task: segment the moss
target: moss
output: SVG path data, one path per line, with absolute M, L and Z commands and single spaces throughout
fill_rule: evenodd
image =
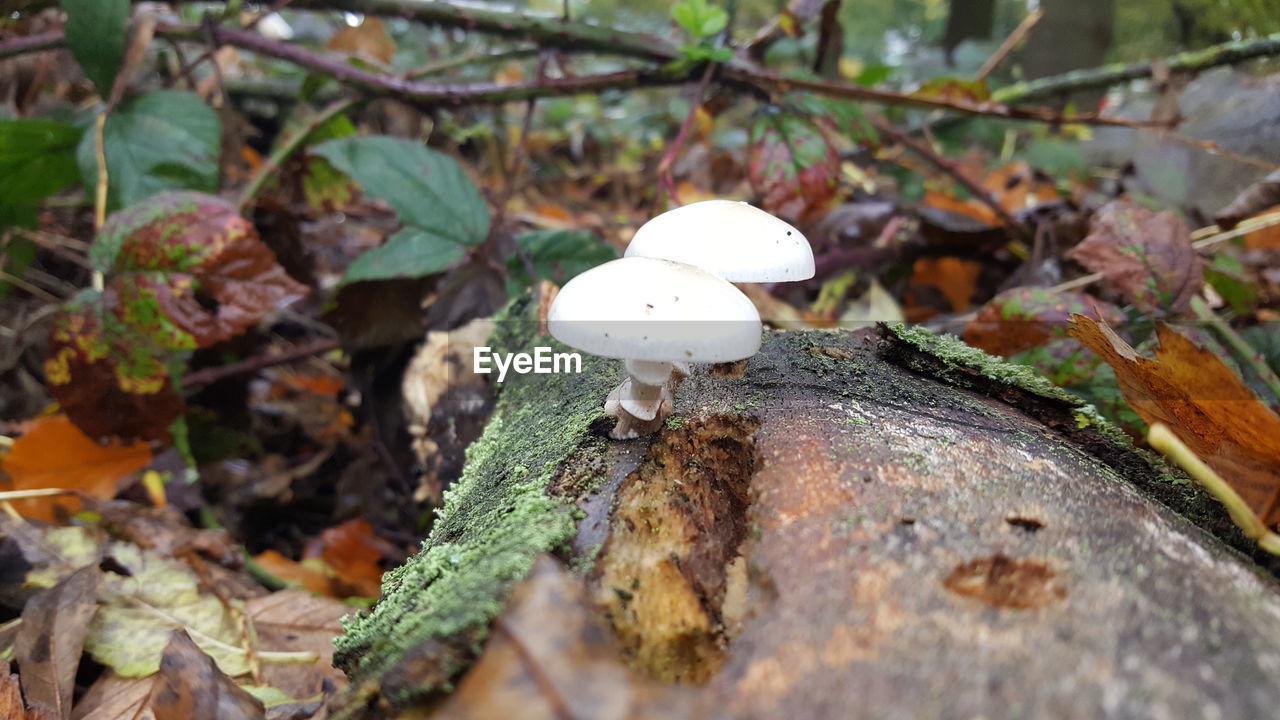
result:
M 582 375 L 519 375 L 504 383 L 498 405 L 481 438 L 468 448 L 466 469 L 449 493 L 421 552 L 384 577 L 383 598 L 372 612 L 346 621 L 346 634 L 335 641 L 337 662 L 356 681 L 382 677 L 409 653 L 434 646 L 478 645 L 515 584 L 526 575 L 538 554 L 558 548 L 575 535 L 571 498 L 560 498 L 547 491 L 562 458 L 569 457 L 588 435 L 591 424 L 602 417 L 602 403 L 617 372 L 613 362 L 584 356 Z M 519 299 L 501 314 L 490 340 L 496 351 L 527 350 L 536 345 L 551 345 L 564 352 L 550 337 L 535 335 L 531 301 Z M 437 658 L 439 672 L 432 678 L 422 678 L 419 686 L 397 690 L 392 702 L 404 702 L 441 687 L 471 659 L 464 652 Z

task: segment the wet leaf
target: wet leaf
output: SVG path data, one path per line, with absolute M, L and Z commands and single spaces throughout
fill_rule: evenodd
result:
M 1247 188 L 1239 194 L 1225 207 L 1214 216 L 1217 224 L 1222 230 L 1230 230 L 1246 218 L 1259 214 L 1280 204 L 1280 170 L 1276 170 Z
M 209 192 L 216 190 L 222 128 L 218 114 L 193 93 L 163 90 L 144 94 L 123 103 L 108 116 L 104 132 L 106 161 L 109 180 L 109 209 L 116 209 L 133 205 L 166 190 L 188 189 Z M 77 157 L 82 178 L 87 189 L 97 185 L 97 165 L 95 132 L 85 132 L 78 148 Z
M 799 223 L 820 215 L 831 206 L 837 192 L 840 163 L 838 154 L 819 128 L 805 119 L 789 115 L 770 115 L 754 127 L 748 163 L 748 176 L 753 187 L 762 196 L 761 207 L 770 212 Z
M 359 182 L 366 195 L 385 201 L 395 210 L 404 227 L 378 248 L 367 252 L 348 268 L 342 283 L 393 278 L 414 278 L 437 273 L 464 258 L 467 247 L 479 245 L 488 236 L 490 219 L 488 207 L 475 185 L 452 158 L 415 142 L 386 136 L 335 138 L 314 148 L 314 153 L 329 160 L 333 165 Z
M 1115 306 L 1082 293 L 1054 291 L 1046 288 L 1013 288 L 999 294 L 983 306 L 963 331 L 965 341 L 990 353 L 1007 357 L 1046 344 L 1055 339 L 1066 338 L 1068 325 L 1072 315 L 1084 315 L 1116 325 L 1124 321 L 1124 316 Z
M 237 685 L 219 668 L 217 663 L 196 644 L 185 631 L 177 629 L 172 631 L 162 657 L 149 700 L 151 708 L 157 720 L 251 720 L 255 718 L 265 718 L 265 709 L 262 703 Z
M 1222 476 L 1269 526 L 1280 520 L 1280 509 L 1275 501 L 1280 495 L 1280 417 L 1266 407 L 1214 353 L 1199 347 L 1170 327 L 1160 324 L 1156 330 L 1159 341 L 1154 360 L 1142 357 L 1108 326 L 1079 315 L 1072 320 L 1071 335 L 1104 359 L 1114 370 L 1128 405 L 1147 423 L 1163 422 L 1199 457 Z
M 232 675 L 244 674 L 249 668 L 243 651 L 239 649 L 241 638 L 232 614 L 217 597 L 201 589 L 198 579 L 184 564 L 131 545 L 116 543 L 109 551 L 110 558 L 129 572 L 128 576 L 104 571 L 102 596 L 104 601 L 91 623 L 85 649 L 94 659 L 126 677 L 146 676 L 156 672 L 172 629 L 183 628 L 191 630 L 199 644 L 215 658 L 222 669 Z
M 62 0 L 61 6 L 67 15 L 64 33 L 68 47 L 88 78 L 96 84 L 99 94 L 104 98 L 110 94 L 125 53 L 126 27 L 130 10 L 130 0 Z
M 153 456 L 145 443 L 124 445 L 117 441 L 104 445 L 97 443 L 78 428 L 63 414 L 37 420 L 28 432 L 16 440 L 11 450 L 0 462 L 0 466 L 13 482 L 6 490 L 25 490 L 45 488 L 73 489 L 101 499 L 114 497 L 119 481 L 146 466 Z M 81 502 L 73 496 L 57 496 L 46 498 L 33 498 L 13 501 L 14 507 L 26 517 L 53 521 L 60 514 L 69 514 L 79 508 Z
M 22 670 L 21 680 L 25 696 L 30 702 L 43 704 L 64 720 L 70 717 L 75 678 L 89 624 L 97 607 L 97 589 L 101 573 L 95 565 L 78 570 L 64 581 L 32 598 L 23 610 L 22 619 L 15 646 L 15 657 Z
M 1093 218 L 1088 236 L 1067 254 L 1090 270 L 1103 274 L 1131 303 L 1147 314 L 1177 313 L 1185 310 L 1190 300 L 1203 284 L 1202 262 L 1191 246 L 1189 230 L 1184 222 L 1170 211 L 1155 212 L 1127 200 L 1119 200 L 1104 206 Z

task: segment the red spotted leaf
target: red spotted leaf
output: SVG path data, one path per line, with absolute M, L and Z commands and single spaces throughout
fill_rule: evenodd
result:
M 755 191 L 762 196 L 761 206 L 770 212 L 800 223 L 820 215 L 829 207 L 837 192 L 840 163 L 838 153 L 819 129 L 804 119 L 784 115 L 769 117 L 755 127 L 748 165 L 748 176 Z
M 62 307 L 54 321 L 46 367 L 51 392 L 74 423 L 89 435 L 166 440 L 169 426 L 185 408 L 170 372 L 183 351 L 209 346 L 244 332 L 272 310 L 307 290 L 288 276 L 251 225 L 221 198 L 194 192 L 165 192 L 113 215 L 104 226 L 92 251 L 93 264 L 107 277 L 102 293 L 84 293 Z
M 61 307 L 53 322 L 45 368 L 50 392 L 77 427 L 90 437 L 117 436 L 128 438 L 166 439 L 169 425 L 183 412 L 184 400 L 174 387 L 165 360 L 166 351 L 141 332 L 134 332 L 114 314 L 104 309 L 103 297 L 95 293 L 84 293 Z
M 270 249 L 262 243 L 251 223 L 237 214 L 234 206 L 218 197 L 195 192 L 180 191 L 161 194 L 110 217 L 95 244 L 94 263 L 111 277 L 122 318 L 155 335 L 160 344 L 177 349 L 205 347 L 239 335 L 281 304 L 306 293 L 306 288 L 289 278 Z
M 1056 292 L 1047 288 L 1024 287 L 1006 290 L 988 301 L 968 324 L 963 332 L 965 341 L 990 353 L 1007 357 L 1067 337 L 1068 323 L 1073 315 L 1085 315 L 1095 319 L 1101 319 L 1112 325 L 1119 325 L 1124 319 L 1123 313 L 1113 305 L 1080 293 Z
M 1188 226 L 1172 212 L 1155 212 L 1125 199 L 1108 203 L 1093 218 L 1088 236 L 1067 254 L 1090 270 L 1101 274 L 1111 282 L 1127 300 L 1146 313 L 1177 313 L 1183 310 L 1203 284 L 1203 264 L 1192 246 Z

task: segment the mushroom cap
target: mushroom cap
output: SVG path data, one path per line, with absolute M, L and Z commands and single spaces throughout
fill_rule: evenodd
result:
M 559 291 L 548 313 L 548 329 L 553 336 L 565 344 L 598 356 L 661 362 L 681 361 L 699 363 L 725 362 L 750 357 L 760 348 L 762 328 L 757 310 L 749 298 L 727 281 L 689 265 L 660 259 L 633 257 L 611 261 L 575 276 Z
M 690 264 L 734 282 L 772 282 L 805 280 L 814 276 L 815 269 L 812 249 L 803 234 L 786 222 L 745 202 L 726 200 L 708 200 L 679 207 L 654 217 L 638 229 L 626 250 L 625 257 L 654 257 Z

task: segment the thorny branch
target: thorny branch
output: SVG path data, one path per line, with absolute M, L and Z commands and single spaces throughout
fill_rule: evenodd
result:
M 641 87 L 679 84 L 696 80 L 706 66 L 682 60 L 678 50 L 659 38 L 586 24 L 495 10 L 481 10 L 426 0 L 294 0 L 292 7 L 343 9 L 357 6 L 367 13 L 404 15 L 413 19 L 512 37 L 533 39 L 548 47 L 615 54 L 662 62 L 658 67 L 567 78 L 544 78 L 532 83 L 510 84 L 484 83 L 456 84 L 428 83 L 366 71 L 346 63 L 344 59 L 326 57 L 290 44 L 269 39 L 252 32 L 221 26 L 204 27 L 216 42 L 282 60 L 331 77 L 347 85 L 374 95 L 389 95 L 420 106 L 453 106 L 495 103 Z M 1150 127 L 1154 124 L 1087 114 L 1064 114 L 1045 109 L 1014 108 L 996 103 L 978 103 L 916 96 L 904 93 L 868 88 L 840 81 L 788 77 L 740 58 L 728 62 L 720 76 L 727 86 L 772 98 L 796 91 L 880 104 L 1038 122 Z M 56 34 L 44 34 L 36 42 L 24 37 L 14 50 L 14 41 L 0 42 L 0 57 L 58 46 L 62 39 Z M 187 25 L 162 26 L 157 34 L 178 39 L 199 39 L 203 28 Z

